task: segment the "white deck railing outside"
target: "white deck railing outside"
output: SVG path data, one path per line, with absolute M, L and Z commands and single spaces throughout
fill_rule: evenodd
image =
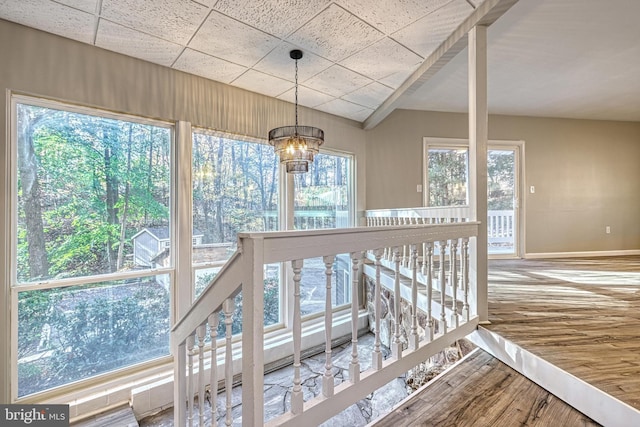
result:
M 471 257 L 469 241 L 477 236 L 478 223 L 467 222 L 438 225 L 413 225 L 243 234 L 239 235 L 239 249 L 172 330 L 172 347 L 175 363 L 174 421 L 176 426 L 189 425 L 197 421 L 202 426 L 207 418 L 215 425 L 217 414 L 216 399 L 211 398 L 210 417 L 205 412 L 205 405 L 199 405 L 196 413 L 194 400 L 205 395 L 209 387 L 217 394 L 219 381 L 224 383 L 226 401 L 225 424 L 233 423 L 231 397 L 234 372 L 240 372 L 242 377 L 242 426 L 264 425 L 263 387 L 264 365 L 264 264 L 285 262 L 292 274 L 293 323 L 287 326 L 291 332 L 294 374 L 291 379 L 291 409 L 283 415 L 269 421 L 267 425 L 318 425 L 474 330 L 478 324 L 475 275 L 469 268 Z M 300 373 L 303 326 L 300 310 L 301 273 L 305 259 L 324 257 L 327 297 L 324 323 L 326 364 L 321 395 L 305 401 L 302 394 Z M 333 315 L 331 304 L 331 288 L 335 282 L 332 268 L 336 254 L 351 254 L 351 335 L 352 349 L 348 380 L 335 387 L 331 353 Z M 401 276 L 410 277 L 410 293 L 404 297 L 412 307 L 411 331 L 405 339 L 400 332 L 399 298 L 395 299 L 395 327 L 390 359 L 383 360 L 379 333 L 382 269 L 391 267 L 395 294 L 403 295 L 400 285 Z M 375 345 L 371 354 L 360 354 L 358 348 L 358 319 L 362 309 L 358 299 L 364 262 L 375 277 Z M 233 298 L 242 291 L 242 338 L 234 344 L 231 334 Z M 427 299 L 425 333 L 419 335 L 417 326 L 418 294 Z M 225 337 L 216 336 L 220 312 L 224 313 Z M 370 369 L 360 373 L 360 361 L 367 357 L 373 362 Z M 205 345 L 205 334 L 209 334 L 213 346 Z

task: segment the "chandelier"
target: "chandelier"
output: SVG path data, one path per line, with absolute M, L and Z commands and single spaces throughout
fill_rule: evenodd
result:
M 278 155 L 281 163 L 285 164 L 287 173 L 297 174 L 309 172 L 309 164 L 313 162 L 315 154 L 318 154 L 320 145 L 324 143 L 324 133 L 321 129 L 309 126 L 298 126 L 298 60 L 303 57 L 303 51 L 295 49 L 290 51 L 290 57 L 295 60 L 295 125 L 275 128 L 269 131 L 269 144 L 273 146 L 275 154 Z

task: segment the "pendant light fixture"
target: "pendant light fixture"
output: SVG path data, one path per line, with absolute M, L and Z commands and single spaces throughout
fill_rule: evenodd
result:
M 309 168 L 309 164 L 313 162 L 315 154 L 318 154 L 320 145 L 324 143 L 324 133 L 321 129 L 309 126 L 298 126 L 298 60 L 303 57 L 303 51 L 295 49 L 290 51 L 290 57 L 295 60 L 295 125 L 275 128 L 269 131 L 269 144 L 273 146 L 275 154 L 279 156 L 280 162 L 285 164 L 287 173 L 291 173 L 295 174 L 308 172 Z

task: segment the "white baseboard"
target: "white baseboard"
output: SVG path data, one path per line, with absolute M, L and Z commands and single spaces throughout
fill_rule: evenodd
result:
M 593 257 L 622 256 L 629 256 L 640 255 L 640 249 L 636 250 L 624 250 L 602 251 L 592 251 L 570 252 L 560 252 L 538 253 L 526 253 L 524 256 L 525 259 L 535 259 L 558 258 L 570 258 Z

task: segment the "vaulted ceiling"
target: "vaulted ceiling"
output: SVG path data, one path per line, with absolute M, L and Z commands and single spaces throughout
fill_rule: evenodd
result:
M 382 118 L 391 110 L 382 103 L 391 98 L 396 99 L 392 107 L 449 111 L 466 111 L 466 55 L 459 54 L 428 79 L 418 79 L 409 89 L 404 80 L 422 76 L 420 67 L 455 30 L 476 13 L 487 0 L 170 0 L 0 0 L 0 18 L 259 93 L 293 102 L 294 63 L 287 52 L 297 47 L 306 54 L 299 62 L 299 104 L 363 122 L 378 109 Z M 520 0 L 489 28 L 489 105 L 491 113 L 628 120 L 640 120 L 640 52 L 637 41 L 640 36 L 635 20 L 640 14 L 640 2 L 633 0 Z M 510 6 L 517 0 L 502 1 Z

